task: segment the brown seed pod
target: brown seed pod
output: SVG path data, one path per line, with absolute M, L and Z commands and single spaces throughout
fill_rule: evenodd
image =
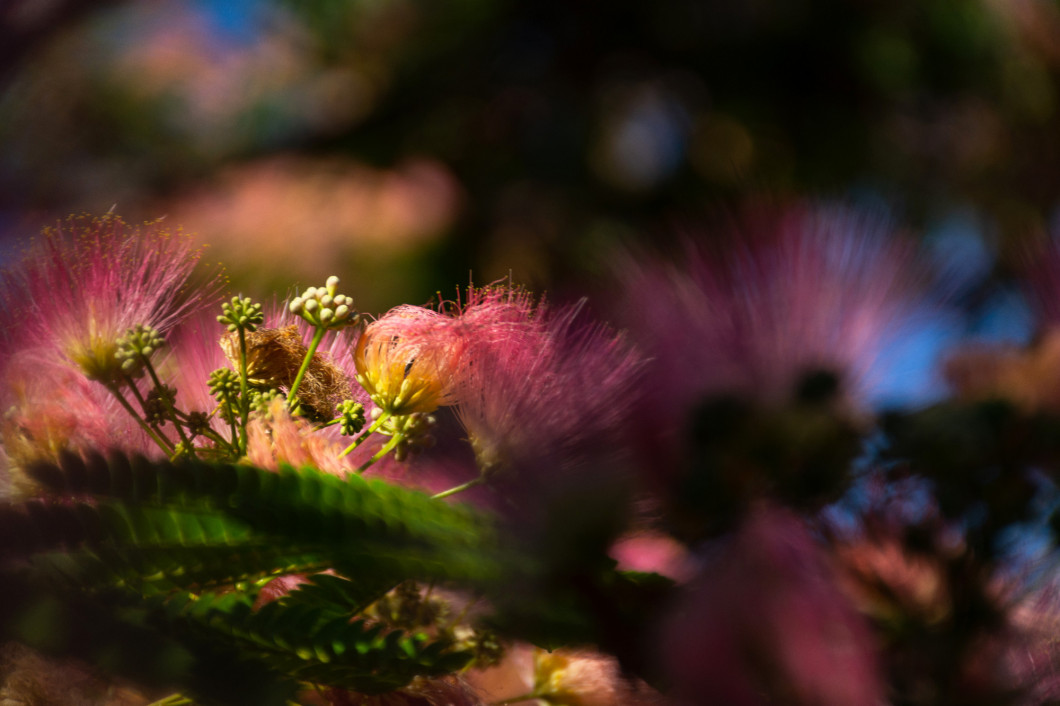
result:
M 255 387 L 289 390 L 308 350 L 295 324 L 281 328 L 261 328 L 256 331 L 245 333 L 247 352 L 248 382 Z M 316 421 L 332 418 L 339 402 L 350 397 L 350 386 L 345 374 L 324 354 L 316 352 L 299 386 L 298 396 L 304 415 Z M 238 333 L 229 333 L 222 337 L 220 342 L 226 356 L 234 367 L 238 367 L 239 352 Z

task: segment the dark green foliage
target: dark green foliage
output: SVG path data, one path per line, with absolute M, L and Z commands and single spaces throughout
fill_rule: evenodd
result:
M 674 533 L 690 542 L 724 533 L 739 523 L 749 505 L 762 496 L 775 497 L 787 505 L 812 511 L 840 498 L 850 486 L 852 462 L 862 452 L 863 430 L 833 408 L 839 391 L 837 378 L 826 371 L 814 371 L 801 380 L 792 403 L 776 409 L 758 406 L 731 394 L 705 399 L 692 415 L 688 430 L 689 462 L 672 496 Z
M 0 573 L 0 634 L 5 639 L 15 639 L 50 655 L 78 657 L 107 672 L 127 677 L 148 688 L 180 688 L 194 695 L 204 705 L 233 706 L 284 706 L 296 691 L 296 685 L 286 681 L 264 662 L 247 660 L 218 641 L 178 635 L 175 631 L 158 628 L 159 612 L 130 592 L 106 591 L 90 595 L 71 585 L 57 585 L 25 571 Z
M 891 415 L 884 421 L 890 443 L 886 456 L 903 461 L 898 471 L 907 469 L 932 481 L 939 509 L 946 517 L 964 522 L 967 527 L 967 538 L 982 556 L 991 558 L 998 549 L 997 542 L 1007 527 L 1033 520 L 1037 511 L 1035 500 L 1041 482 L 1039 474 L 1056 476 L 1056 469 L 1060 467 L 1060 420 L 1051 414 L 1026 412 L 1005 401 L 997 400 L 971 404 L 945 403 L 918 412 Z
M 184 463 L 150 462 L 140 458 L 65 455 L 59 464 L 38 464 L 28 470 L 45 487 L 64 496 L 91 496 L 97 499 L 100 515 L 113 511 L 106 519 L 109 536 L 139 547 L 176 547 L 250 544 L 258 547 L 263 540 L 274 547 L 285 546 L 297 557 L 316 551 L 350 575 L 385 572 L 401 579 L 466 579 L 488 575 L 493 563 L 483 560 L 481 546 L 490 529 L 484 519 L 466 508 L 433 501 L 428 496 L 379 481 L 368 481 L 356 476 L 345 480 L 310 469 L 283 469 L 278 474 L 246 465 L 212 463 L 190 460 Z
M 0 614 L 1 636 L 22 641 L 47 652 L 79 656 L 146 684 L 172 685 L 207 703 L 283 703 L 302 681 L 374 694 L 402 687 L 418 676 L 440 676 L 463 668 L 473 654 L 455 645 L 449 636 L 399 629 L 361 613 L 393 587 L 410 579 L 484 585 L 498 572 L 491 525 L 482 515 L 411 490 L 357 477 L 343 480 L 312 469 L 283 469 L 278 474 L 246 465 L 158 461 L 114 455 L 67 456 L 57 464 L 40 463 L 27 470 L 48 493 L 42 498 L 0 508 L 0 554 L 10 573 L 5 583 L 11 609 Z M 271 578 L 291 574 L 317 574 L 295 591 L 255 609 L 259 589 Z M 268 699 L 261 697 L 260 684 L 274 686 Z M 251 685 L 244 694 L 234 694 L 240 683 Z M 76 626 L 73 614 L 88 616 Z
M 243 593 L 227 593 L 196 597 L 184 592 L 165 603 L 167 613 L 186 627 L 226 638 L 239 649 L 240 654 L 260 659 L 276 670 L 299 680 L 342 687 L 365 693 L 381 693 L 405 686 L 415 675 L 438 676 L 450 673 L 466 665 L 472 657 L 468 652 L 453 650 L 448 640 L 432 640 L 427 636 L 388 628 L 385 624 L 361 619 L 350 621 L 350 614 L 331 605 L 312 605 L 298 599 L 296 591 L 289 600 L 285 598 L 254 611 L 252 598 Z

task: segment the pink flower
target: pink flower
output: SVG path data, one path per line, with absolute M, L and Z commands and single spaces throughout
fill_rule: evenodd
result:
M 666 619 L 663 626 L 662 667 L 673 681 L 675 693 L 685 703 L 722 703 L 732 706 L 752 706 L 779 702 L 803 706 L 874 706 L 882 702 L 883 690 L 868 629 L 837 588 L 833 572 L 800 520 L 786 511 L 761 505 L 704 569 Z
M 914 286 L 909 249 L 894 237 L 886 220 L 838 206 L 768 208 L 741 216 L 723 241 L 687 245 L 681 258 L 673 264 L 632 254 L 619 264 L 618 274 L 626 295 L 618 302 L 619 317 L 650 361 L 646 394 L 647 414 L 667 429 L 679 426 L 690 408 L 710 394 L 736 393 L 770 405 L 788 401 L 805 374 L 827 369 L 837 375 L 850 399 L 859 400 L 875 383 L 870 373 L 902 317 L 909 313 L 909 290 Z
M 33 492 L 33 486 L 18 470 L 27 462 L 41 459 L 56 460 L 60 451 L 111 448 L 122 448 L 149 451 L 138 427 L 107 391 L 64 363 L 29 350 L 19 352 L 5 361 L 0 397 L 4 410 L 0 429 L 6 460 L 0 475 L 0 486 L 8 485 L 8 491 L 18 496 Z
M 543 304 L 535 305 L 526 294 L 497 287 L 469 292 L 469 300 L 457 319 L 466 335 L 466 360 L 459 370 L 456 413 L 469 436 L 481 466 L 488 469 L 508 465 L 570 465 L 585 460 L 588 454 L 613 451 L 633 403 L 632 394 L 641 363 L 622 337 L 597 324 L 586 321 L 579 305 L 554 311 Z
M 612 545 L 609 554 L 617 563 L 617 569 L 629 571 L 658 573 L 683 583 L 693 577 L 694 563 L 687 547 L 670 536 L 656 531 L 643 530 L 633 532 L 621 537 Z
M 462 341 L 443 315 L 426 308 L 404 305 L 392 310 L 381 318 L 369 324 L 357 342 L 354 355 L 358 381 L 375 404 L 386 413 L 397 416 L 415 413 L 429 413 L 452 402 L 452 377 L 461 357 Z
M 489 669 L 472 671 L 467 678 L 477 691 L 492 703 L 534 703 L 563 704 L 569 706 L 653 706 L 665 703 L 664 697 L 643 682 L 623 674 L 617 660 L 613 657 L 586 649 L 557 649 L 550 652 L 524 644 L 517 644 L 509 647 L 501 663 Z
M 1054 702 L 1060 698 L 1060 646 L 1055 638 L 1060 627 L 1060 587 L 1052 582 L 1019 598 L 1014 604 L 1009 614 L 1010 638 L 1006 645 L 1006 658 L 1005 662 L 1008 686 L 1017 688 L 1023 693 L 1025 698 L 1016 702 L 1021 706 Z
M 183 233 L 163 230 L 158 222 L 132 229 L 116 216 L 108 215 L 97 218 L 85 216 L 71 217 L 51 229 L 46 229 L 21 261 L 4 272 L 0 290 L 7 309 L 3 323 L 3 349 L 5 353 L 32 348 L 49 357 L 59 355 L 91 379 L 104 379 L 114 367 L 115 340 L 136 324 L 146 324 L 164 333 L 214 295 L 215 287 L 211 284 L 189 289 L 189 279 L 199 256 Z
M 1055 327 L 1060 325 L 1060 234 L 1055 234 L 1038 247 L 1027 247 L 1021 255 L 1028 274 L 1027 280 L 1031 303 L 1037 307 L 1048 325 Z
M 280 397 L 272 401 L 267 416 L 254 418 L 248 426 L 247 460 L 261 468 L 277 470 L 281 464 L 298 468 L 309 466 L 334 475 L 344 476 L 349 469 L 345 460 L 339 457 L 343 447 L 334 443 L 324 436 L 314 433 L 310 424 L 304 420 L 291 418 L 284 398 Z
M 120 366 L 115 357 L 117 339 L 133 326 L 144 323 L 164 333 L 210 298 L 216 289 L 214 282 L 193 289 L 188 282 L 199 255 L 181 233 L 163 230 L 157 222 L 133 229 L 114 215 L 71 217 L 43 233 L 16 264 L 5 270 L 0 278 L 0 294 L 5 306 L 0 322 L 0 377 L 5 382 L 0 401 L 7 413 L 5 441 L 20 438 L 20 461 L 36 449 L 45 456 L 59 447 L 74 448 L 119 446 L 147 451 L 143 437 L 126 413 L 92 380 L 111 381 Z

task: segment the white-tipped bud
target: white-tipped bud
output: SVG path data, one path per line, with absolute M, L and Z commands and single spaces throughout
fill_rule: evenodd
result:
M 317 295 L 317 291 L 316 287 L 310 287 L 305 290 L 301 298 L 308 300 L 315 299 Z
M 382 414 L 382 409 L 378 407 L 372 409 L 371 416 L 372 420 L 377 420 Z
M 349 314 L 349 307 L 344 304 L 337 307 L 335 311 L 335 316 L 337 320 L 342 320 L 346 319 Z
M 303 309 L 304 303 L 302 299 L 297 297 L 290 302 L 289 307 L 290 312 L 296 314 L 300 313 Z
M 308 299 L 305 303 L 304 307 L 305 311 L 311 313 L 315 311 L 319 308 L 319 302 L 315 299 Z
M 323 307 L 329 308 L 332 306 L 333 300 L 332 296 L 326 294 L 320 298 L 320 302 Z
M 326 287 L 329 294 L 334 295 L 336 291 L 337 286 L 340 280 L 337 276 L 333 275 L 326 280 Z
M 329 308 L 323 308 L 320 313 L 319 317 L 322 322 L 326 323 L 332 319 L 334 315 L 334 311 Z

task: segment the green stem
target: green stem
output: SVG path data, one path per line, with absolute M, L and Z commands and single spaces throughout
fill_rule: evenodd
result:
M 240 433 L 238 443 L 238 452 L 240 456 L 245 456 L 247 447 L 247 425 L 249 417 L 249 409 L 250 405 L 249 394 L 245 332 L 243 328 L 238 327 L 239 349 L 240 399 Z
M 163 399 L 166 400 L 166 406 L 172 420 L 182 443 L 190 452 L 191 444 L 185 433 L 182 423 L 177 414 L 175 404 L 170 402 L 167 394 L 149 359 L 145 356 L 141 355 L 146 369 Z
M 361 474 L 372 465 L 383 457 L 399 444 L 405 437 L 403 434 L 397 433 L 370 459 L 363 464 L 357 469 L 357 473 Z
M 239 456 L 239 439 L 238 428 L 236 422 L 236 414 L 230 398 L 226 393 L 223 404 L 225 405 L 231 431 L 231 441 L 230 446 L 235 453 Z
M 114 395 L 122 406 L 136 421 L 149 436 L 168 456 L 172 456 L 174 449 L 167 439 L 150 426 L 132 407 L 116 387 L 112 385 L 106 385 L 107 389 Z
M 147 705 L 150 706 L 190 706 L 194 704 L 192 700 L 180 694 L 173 694 L 171 695 Z
M 339 454 L 339 458 L 345 457 L 354 450 L 373 433 L 392 415 L 384 411 L 377 420 L 376 420 L 341 453 Z
M 472 480 L 462 484 L 436 494 L 432 496 L 432 499 L 443 499 L 477 486 L 483 484 L 487 481 L 485 476 L 480 476 Z
M 287 398 L 287 404 L 289 408 L 292 407 L 294 402 L 297 398 L 297 391 L 305 374 L 306 374 L 316 350 L 320 343 L 327 329 L 322 327 L 317 327 L 301 366 L 290 388 Z
M 146 422 L 146 414 L 147 404 L 145 399 L 140 392 L 136 382 L 132 377 L 125 375 L 124 378 L 126 384 L 132 392 L 137 401 L 144 416 Z M 161 436 L 172 449 L 173 445 L 158 425 L 152 422 L 147 422 L 156 433 Z
M 226 448 L 230 451 L 235 451 L 235 447 L 219 433 L 213 429 L 208 427 L 203 431 L 202 435 L 212 440 L 220 446 Z

